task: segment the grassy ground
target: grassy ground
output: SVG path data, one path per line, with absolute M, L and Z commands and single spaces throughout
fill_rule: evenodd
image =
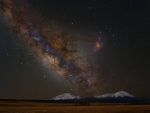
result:
M 46 103 L 42 103 L 24 102 L 13 102 L 9 101 L 5 102 L 4 101 L 0 101 L 0 113 L 150 113 L 150 105 L 128 105 L 118 104 L 114 104 L 104 103 L 106 104 L 100 103 L 92 103 L 91 106 L 79 106 L 77 107 L 72 104 L 64 104 Z

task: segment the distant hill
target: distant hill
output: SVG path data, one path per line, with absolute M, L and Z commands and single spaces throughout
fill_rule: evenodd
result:
M 50 101 L 59 102 L 57 101 L 61 102 L 65 101 L 63 102 L 73 102 L 73 101 L 78 99 L 81 100 L 88 100 L 90 102 L 131 102 L 129 103 L 133 102 L 137 103 L 138 102 L 150 102 L 150 99 L 148 98 L 142 98 L 136 97 L 131 94 L 128 93 L 124 91 L 118 91 L 120 92 L 112 93 L 107 93 L 105 94 L 92 97 L 86 97 L 76 96 L 69 93 L 65 93 L 57 96 L 51 99 Z
M 94 98 L 100 99 L 105 98 L 123 98 L 128 97 L 133 98 L 134 96 L 124 91 L 118 91 L 120 92 L 112 93 L 107 93 L 103 95 L 95 96 Z
M 103 99 L 110 98 L 121 98 L 132 97 L 130 98 L 134 97 L 134 96 L 124 91 L 118 91 L 120 92 L 112 93 L 106 93 L 106 94 L 92 97 L 89 98 Z M 69 93 L 64 93 L 62 94 L 52 98 L 51 100 L 61 100 L 76 99 L 82 99 L 86 97 L 84 97 L 76 96 Z
M 83 97 L 77 96 L 75 96 L 69 93 L 65 93 L 60 95 L 59 95 L 51 99 L 52 100 L 64 100 L 77 99 L 81 99 Z

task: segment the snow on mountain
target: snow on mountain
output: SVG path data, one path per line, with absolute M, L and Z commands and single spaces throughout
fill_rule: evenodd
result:
M 80 99 L 82 97 L 78 96 L 75 96 L 69 93 L 65 93 L 60 95 L 59 95 L 51 99 L 52 100 L 61 100 L 74 99 Z
M 95 98 L 118 98 L 123 97 L 121 98 L 126 97 L 134 97 L 134 96 L 124 91 L 118 91 L 120 92 L 112 93 L 108 93 L 103 95 L 95 96 Z
M 130 97 L 134 97 L 134 96 L 124 91 L 118 91 L 120 92 L 112 93 L 107 93 L 103 95 L 95 96 L 93 97 L 98 99 L 111 98 L 119 98 Z M 65 93 L 60 95 L 59 95 L 51 99 L 52 100 L 62 100 L 75 99 L 79 99 L 83 98 L 79 96 L 75 96 L 69 93 Z

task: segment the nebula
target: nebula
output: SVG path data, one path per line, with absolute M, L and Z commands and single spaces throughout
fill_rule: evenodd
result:
M 103 42 L 101 42 L 101 39 L 100 36 L 96 42 L 94 49 L 95 52 L 98 52 L 102 46 L 103 44 Z
M 97 74 L 93 72 L 94 68 L 93 68 L 83 61 L 79 60 L 81 56 L 77 54 L 78 52 L 74 43 L 74 39 L 66 33 L 59 32 L 54 30 L 53 24 L 49 24 L 41 17 L 31 9 L 29 5 L 22 0 L 1 0 L 0 3 L 0 10 L 8 19 L 11 24 L 12 24 L 14 33 L 18 34 L 19 36 L 24 42 L 28 47 L 34 49 L 35 52 L 36 50 L 36 54 L 42 58 L 46 58 L 47 59 L 47 63 L 55 69 L 55 71 L 61 72 L 62 78 L 63 78 L 73 84 L 74 88 L 74 89 L 81 90 L 86 93 L 91 92 L 95 92 L 99 90 L 100 90 L 101 86 L 99 86 L 103 83 L 103 79 Z M 102 46 L 102 45 L 99 38 L 97 42 L 96 43 L 94 51 L 99 51 L 99 50 Z

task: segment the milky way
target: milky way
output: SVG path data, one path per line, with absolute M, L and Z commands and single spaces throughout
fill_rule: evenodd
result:
M 93 72 L 94 69 L 87 62 L 80 60 L 83 56 L 78 53 L 75 43 L 74 44 L 75 39 L 74 39 L 66 33 L 62 33 L 58 31 L 56 32 L 53 27 L 53 24 L 49 24 L 40 17 L 35 12 L 31 10 L 30 6 L 26 3 L 20 0 L 6 0 L 2 1 L 2 0 L 0 2 L 0 8 L 2 13 L 6 16 L 13 27 L 12 29 L 15 33 L 19 35 L 28 47 L 34 49 L 32 50 L 36 51 L 36 54 L 42 58 L 46 58 L 47 63 L 57 72 L 60 72 L 60 74 L 65 80 L 71 82 L 74 87 L 74 89 L 79 90 L 81 90 L 86 93 L 100 91 L 103 80 L 98 74 Z M 95 46 L 93 50 L 94 52 L 98 52 L 101 47 L 102 47 L 103 43 L 101 43 L 101 38 L 98 38 L 98 39 L 95 44 Z

